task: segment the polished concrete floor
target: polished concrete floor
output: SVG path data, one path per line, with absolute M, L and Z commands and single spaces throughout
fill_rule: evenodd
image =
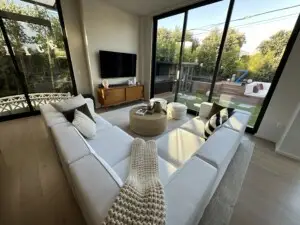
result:
M 57 157 L 51 138 L 47 134 L 46 129 L 40 116 L 38 116 L 0 123 L 0 225 L 86 225 L 65 178 Z M 275 154 L 273 144 L 259 139 L 253 138 L 256 144 L 255 151 L 249 167 L 243 187 L 230 224 L 231 225 L 300 225 L 300 163 Z
M 274 144 L 257 138 L 253 138 L 256 144 L 255 149 L 239 198 L 232 217 L 230 225 L 300 225 L 300 163 L 277 154 L 274 151 Z

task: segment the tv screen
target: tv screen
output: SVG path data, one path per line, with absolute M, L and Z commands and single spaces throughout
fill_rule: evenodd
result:
M 102 50 L 99 52 L 100 56 L 100 65 L 101 77 L 104 78 L 109 78 L 128 77 L 135 77 L 136 75 L 136 54 L 123 53 L 107 51 L 102 51 Z

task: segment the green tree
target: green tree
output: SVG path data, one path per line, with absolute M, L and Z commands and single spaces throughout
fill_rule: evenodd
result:
M 237 69 L 239 64 L 238 64 L 241 46 L 245 43 L 246 39 L 244 34 L 235 29 L 229 28 L 225 44 L 221 61 L 222 68 L 220 76 L 223 78 L 230 77 L 234 73 L 235 73 Z M 197 51 L 198 59 L 199 63 L 203 63 L 203 70 L 209 74 L 213 73 L 220 44 L 222 33 L 219 29 L 215 29 L 210 32 L 208 36 L 204 38 L 201 45 L 199 46 Z
M 53 90 L 54 89 L 59 89 L 58 83 L 59 79 L 63 81 L 70 76 L 66 73 L 62 73 L 64 76 L 56 76 L 54 79 L 54 65 L 57 60 L 57 55 L 61 58 L 65 58 L 64 44 L 59 20 L 57 15 L 55 13 L 48 10 L 44 7 L 34 5 L 26 6 L 11 2 L 0 4 L 0 8 L 1 10 L 18 14 L 25 15 L 50 21 L 51 27 L 7 19 L 4 20 L 5 26 L 15 53 L 17 55 L 20 62 L 21 68 L 25 75 L 29 87 L 34 85 L 39 80 L 45 80 L 50 73 Z M 1 52 L 2 57 L 1 62 L 1 66 L 10 67 L 2 70 L 1 71 L 0 86 L 12 89 L 13 94 L 16 94 L 14 89 L 20 85 L 11 85 L 11 79 L 16 77 L 11 75 L 6 71 L 13 71 L 11 63 L 5 63 L 10 62 L 10 58 L 2 55 L 6 55 L 5 49 L 2 47 Z M 48 71 L 40 74 L 37 76 L 31 75 L 29 71 L 27 71 L 28 63 L 33 63 L 33 62 L 37 63 L 35 69 L 39 68 L 39 70 Z M 39 53 L 36 49 L 31 47 L 30 44 L 40 44 L 46 53 Z M 30 49 L 31 57 L 23 57 L 25 54 L 23 46 L 27 46 Z M 49 48 L 48 43 L 51 39 L 57 47 L 55 50 Z M 5 45 L 2 35 L 0 35 L 0 41 L 1 47 Z M 1 90 L 1 95 L 5 92 L 10 92 L 9 90 L 5 91 Z M 6 79 L 7 75 L 11 78 Z M 19 89 L 16 93 L 20 93 Z M 18 81 L 15 78 L 15 83 Z M 5 95 L 10 95 L 6 93 Z
M 281 30 L 271 36 L 268 40 L 262 41 L 258 47 L 258 52 L 255 54 L 250 56 L 248 65 L 248 69 L 250 73 L 250 78 L 261 81 L 271 82 L 284 52 L 286 46 L 291 34 L 291 31 Z
M 277 60 L 281 58 L 283 54 L 284 50 L 291 35 L 291 31 L 281 30 L 271 36 L 269 40 L 265 40 L 261 42 L 262 43 L 258 46 L 258 50 L 263 54 L 265 54 L 272 53 L 273 55 Z
M 156 61 L 177 63 L 179 61 L 180 47 L 181 40 L 182 36 L 182 28 L 176 26 L 174 30 L 165 28 L 159 28 L 157 32 L 157 43 L 156 60 L 158 60 Z M 193 35 L 190 31 L 186 31 L 185 38 L 185 42 L 192 42 L 192 46 L 187 48 L 184 48 L 183 57 L 183 61 L 194 62 L 196 58 L 195 52 L 197 47 L 198 47 L 199 43 L 197 39 L 193 37 Z

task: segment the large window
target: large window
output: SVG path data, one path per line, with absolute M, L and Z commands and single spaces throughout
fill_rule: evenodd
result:
M 67 56 L 66 45 L 63 35 L 59 15 L 56 9 L 57 5 L 56 1 L 45 1 L 45 3 L 30 1 L 11 0 L 0 3 L 1 34 L 0 39 L 1 44 L 0 49 L 0 60 L 1 64 L 0 77 L 0 120 L 15 114 L 30 113 L 39 110 L 39 106 L 46 103 L 59 101 L 70 96 L 76 92 L 70 61 Z
M 155 83 L 155 87 L 154 91 L 155 97 L 163 98 L 169 101 L 173 101 L 175 94 L 176 81 L 178 74 L 179 65 L 180 57 L 180 49 L 182 37 L 183 24 L 184 18 L 184 13 L 158 20 L 157 25 L 157 34 L 156 57 L 156 62 Z
M 174 100 L 186 104 L 190 110 L 197 112 L 202 101 L 218 102 L 224 105 L 250 112 L 251 116 L 249 123 L 250 130 L 255 125 L 261 109 L 266 102 L 265 100 L 275 76 L 280 77 L 278 68 L 296 23 L 300 10 L 299 0 L 289 0 L 285 1 L 275 0 L 271 3 L 267 0 L 255 0 L 251 1 L 235 0 L 224 0 L 213 3 L 205 1 L 154 18 L 154 23 L 168 19 L 167 28 L 172 24 L 174 18 L 178 15 L 185 18 L 182 30 L 175 31 L 183 33 L 184 41 L 178 42 L 177 49 L 182 49 L 176 67 L 181 69 L 177 73 L 177 82 L 173 83 L 172 94 L 166 100 L 170 101 Z M 160 50 L 161 46 L 166 46 L 160 32 L 161 27 L 157 26 L 156 51 L 152 53 L 155 57 Z M 159 62 L 156 59 L 156 75 Z M 157 95 L 164 97 L 166 92 Z M 154 90 L 157 83 L 153 82 Z

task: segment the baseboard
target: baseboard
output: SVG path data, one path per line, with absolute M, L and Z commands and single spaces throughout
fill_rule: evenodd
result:
M 296 160 L 300 161 L 300 157 L 296 156 L 286 152 L 281 151 L 281 150 L 277 148 L 276 147 L 275 152 L 279 154 L 293 159 Z

